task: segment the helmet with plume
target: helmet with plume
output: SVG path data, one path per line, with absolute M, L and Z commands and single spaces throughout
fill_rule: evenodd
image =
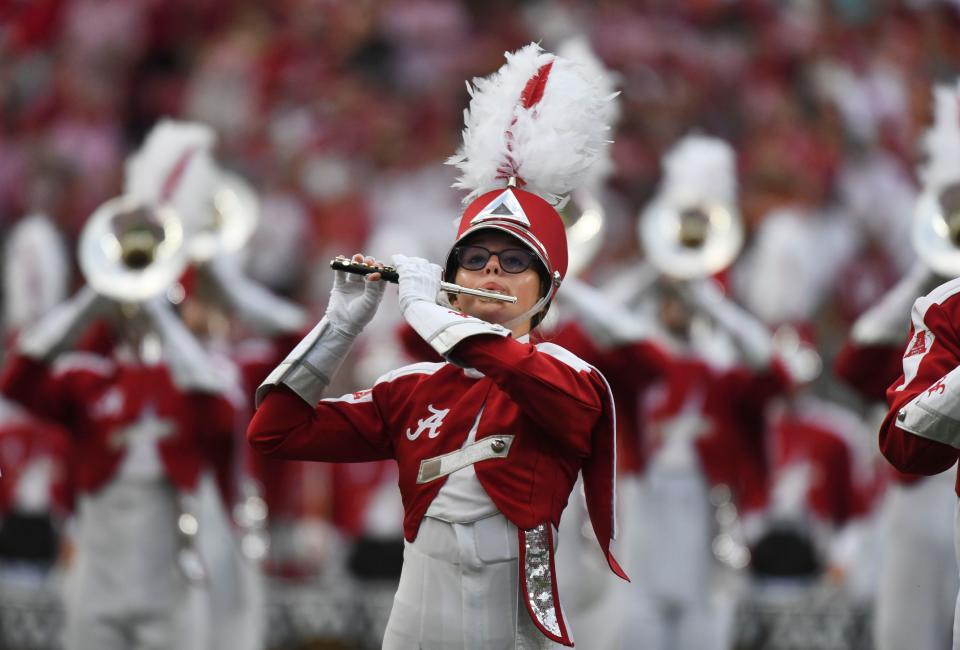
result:
M 743 228 L 737 207 L 736 153 L 729 144 L 718 138 L 693 134 L 682 138 L 662 157 L 663 177 L 657 194 L 645 210 L 638 224 L 638 232 L 648 260 L 662 272 L 681 278 L 704 277 L 720 271 L 731 263 L 739 252 L 743 242 Z
M 168 204 L 175 209 L 188 232 L 198 231 L 206 221 L 211 207 L 212 194 L 218 182 L 219 174 L 212 152 L 216 139 L 214 131 L 204 124 L 164 119 L 150 131 L 141 147 L 127 159 L 125 173 L 125 193 L 137 200 L 149 205 Z
M 604 92 L 602 80 L 592 77 L 584 66 L 543 51 L 537 44 L 532 44 L 506 55 L 507 63 L 489 77 L 476 79 L 467 87 L 472 99 L 465 115 L 462 147 L 447 161 L 461 172 L 453 187 L 468 190 L 454 246 L 481 229 L 493 229 L 508 233 L 533 250 L 542 265 L 549 285 L 544 295 L 529 311 L 515 319 L 519 321 L 536 316 L 548 306 L 567 271 L 568 253 L 564 225 L 558 213 L 570 192 L 580 186 L 608 143 L 609 126 L 602 118 L 616 93 Z M 444 266 L 449 277 L 455 270 L 456 259 L 452 248 Z

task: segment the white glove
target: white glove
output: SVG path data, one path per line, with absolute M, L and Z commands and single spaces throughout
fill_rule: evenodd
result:
M 205 274 L 225 298 L 233 311 L 245 322 L 250 324 L 263 334 L 270 335 L 300 331 L 307 325 L 308 321 L 305 313 L 299 306 L 272 293 L 266 288 L 247 277 L 235 261 L 225 256 L 219 256 L 200 266 L 199 270 Z
M 173 379 L 178 388 L 185 391 L 211 393 L 225 393 L 227 389 L 227 380 L 217 372 L 215 365 L 187 327 L 173 311 L 165 297 L 157 296 L 142 304 L 142 309 L 154 331 L 160 336 L 163 346 L 164 358 L 168 365 Z
M 912 306 L 916 299 L 925 295 L 943 280 L 921 262 L 917 262 L 906 275 L 873 306 L 863 313 L 853 325 L 850 336 L 854 343 L 861 346 L 884 344 L 902 345 L 908 334 Z
M 273 385 L 284 384 L 311 406 L 315 406 L 346 356 L 355 337 L 373 317 L 384 293 L 385 281 L 367 281 L 362 275 L 336 271 L 333 287 L 325 316 L 313 329 L 270 374 L 257 389 L 255 398 L 258 406 Z
M 399 276 L 399 288 L 398 295 L 401 312 L 405 312 L 410 305 L 417 301 L 425 301 L 435 305 L 439 293 L 442 274 L 442 268 L 421 258 L 415 257 L 410 258 L 396 253 L 392 259 Z
M 568 307 L 575 313 L 577 320 L 590 335 L 599 347 L 606 348 L 651 339 L 654 335 L 655 329 L 652 324 L 640 316 L 633 314 L 624 306 L 597 289 L 573 277 L 566 279 L 557 295 L 557 300 L 564 306 Z
M 325 315 L 327 320 L 331 325 L 350 337 L 355 337 L 373 318 L 384 294 L 386 282 L 380 281 L 367 281 L 364 276 L 335 270 L 333 286 Z
M 38 322 L 23 332 L 18 343 L 21 353 L 36 360 L 48 362 L 70 347 L 95 318 L 105 313 L 111 301 L 96 293 L 90 286 L 85 286 L 69 299 L 60 304 Z
M 458 343 L 468 338 L 483 334 L 490 334 L 507 337 L 511 331 L 502 326 L 457 312 L 436 302 L 440 287 L 441 268 L 420 258 L 408 258 L 402 255 L 394 255 L 392 259 L 399 276 L 399 292 L 400 308 L 405 319 L 416 332 L 442 356 L 446 357 Z
M 742 354 L 744 362 L 751 367 L 759 369 L 768 367 L 772 360 L 773 352 L 772 336 L 767 327 L 754 316 L 725 297 L 715 281 L 708 279 L 700 281 L 692 281 L 680 285 L 680 294 L 690 305 L 704 312 L 731 335 Z

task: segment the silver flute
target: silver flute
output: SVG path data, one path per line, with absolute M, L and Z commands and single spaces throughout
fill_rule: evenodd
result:
M 356 261 L 339 255 L 331 261 L 329 266 L 333 269 L 356 274 L 367 275 L 380 272 L 382 280 L 398 284 L 399 275 L 395 268 L 388 266 L 381 267 Z M 517 303 L 517 297 L 478 289 L 472 289 L 446 282 L 440 282 L 441 291 L 458 294 L 462 294 L 511 303 Z

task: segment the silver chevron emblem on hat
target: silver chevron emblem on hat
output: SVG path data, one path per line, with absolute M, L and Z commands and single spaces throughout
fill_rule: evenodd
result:
M 531 224 L 517 198 L 510 189 L 507 189 L 493 200 L 470 221 L 470 225 L 475 225 L 490 220 L 505 220 L 514 221 L 523 225 L 529 228 Z

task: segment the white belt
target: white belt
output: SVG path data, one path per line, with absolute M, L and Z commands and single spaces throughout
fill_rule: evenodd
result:
M 504 458 L 508 456 L 514 437 L 513 435 L 498 435 L 484 438 L 453 452 L 427 459 L 421 461 L 417 480 L 418 484 L 426 483 L 483 460 L 494 458 Z

